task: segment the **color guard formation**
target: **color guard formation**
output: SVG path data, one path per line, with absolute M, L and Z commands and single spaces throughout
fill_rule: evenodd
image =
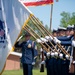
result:
M 59 27 L 58 30 L 54 30 L 53 29 L 52 34 L 46 30 L 43 26 L 44 25 L 39 25 L 39 27 L 37 23 L 35 26 L 39 29 L 39 31 L 35 31 L 27 24 L 23 29 L 27 31 L 25 34 L 25 41 L 20 44 L 19 42 L 20 40 L 23 36 L 19 37 L 19 40 L 18 38 L 16 45 L 15 43 L 15 47 L 21 47 L 22 49 L 22 56 L 21 61 L 23 65 L 23 71 L 24 75 L 33 75 L 32 70 L 33 66 L 35 63 L 36 58 L 38 54 L 37 51 L 37 50 L 36 46 L 35 41 L 33 45 L 33 41 L 30 40 L 30 36 L 32 36 L 36 41 L 38 43 L 41 45 L 41 49 L 42 57 L 41 66 L 42 64 L 41 72 L 45 71 L 44 70 L 43 68 L 45 67 L 43 65 L 45 64 L 46 65 L 47 75 L 70 75 L 71 73 L 74 74 L 75 72 L 74 66 L 75 64 L 75 57 L 74 59 L 75 55 L 74 53 L 75 49 L 74 51 L 75 43 L 75 25 L 68 25 L 67 28 Z M 39 32 L 40 30 L 41 36 L 35 32 Z M 45 55 L 45 60 L 44 58 Z
M 75 32 L 74 34 L 75 29 L 74 31 L 74 25 L 70 26 L 72 25 L 68 25 L 67 28 L 61 27 L 58 28 L 58 30 L 53 29 L 53 32 L 52 33 L 54 37 L 50 36 L 46 36 L 45 38 L 41 38 L 44 42 L 43 43 L 48 49 L 48 44 L 50 46 L 50 50 L 52 51 L 48 52 L 46 52 L 42 47 L 45 57 L 46 55 L 46 59 L 41 62 L 41 64 L 46 64 L 47 74 L 48 75 L 69 75 L 74 74 L 73 71 L 74 73 L 73 67 L 74 69 L 75 61 L 73 57 L 74 56 L 73 53 L 74 52 L 73 47 L 75 47 L 75 42 L 74 38 Z M 62 48 L 59 49 L 58 45 L 61 44 Z

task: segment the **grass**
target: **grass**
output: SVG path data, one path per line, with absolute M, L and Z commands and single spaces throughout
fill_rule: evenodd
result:
M 19 70 L 15 70 L 9 71 L 4 71 L 2 75 L 23 75 L 22 70 L 23 69 Z M 38 69 L 34 69 L 33 71 L 33 75 L 46 75 L 46 69 L 45 72 L 40 72 L 40 70 Z

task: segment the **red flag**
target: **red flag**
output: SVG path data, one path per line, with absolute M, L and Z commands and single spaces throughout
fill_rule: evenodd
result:
M 27 6 L 37 6 L 41 5 L 52 4 L 53 2 L 53 0 L 19 0 L 22 2 Z

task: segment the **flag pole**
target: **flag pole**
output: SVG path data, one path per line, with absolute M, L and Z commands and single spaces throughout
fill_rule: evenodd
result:
M 51 4 L 51 9 L 50 20 L 50 30 L 51 32 L 52 24 L 52 20 L 53 8 L 53 4 Z
M 53 8 L 53 4 L 51 4 L 51 9 L 50 20 L 50 32 L 52 28 L 52 20 Z M 56 0 L 57 3 L 59 0 Z

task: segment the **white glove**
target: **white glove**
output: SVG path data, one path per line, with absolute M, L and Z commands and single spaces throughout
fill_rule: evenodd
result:
M 32 62 L 32 65 L 35 65 L 35 62 Z
M 50 52 L 49 52 L 46 54 L 48 58 L 50 56 Z
M 37 39 L 36 42 L 40 43 L 43 42 L 39 39 Z
M 69 59 L 69 56 L 68 55 L 64 56 L 67 58 L 65 59 Z
M 55 44 L 59 43 L 60 45 L 61 41 L 59 40 L 55 37 L 54 36 L 54 40 Z
M 49 41 L 44 38 L 39 38 L 44 42 L 48 42 Z
M 52 36 L 50 36 L 50 40 L 53 40 Z
M 56 52 L 53 54 L 58 57 L 58 53 Z
M 52 57 L 54 57 L 54 53 L 52 51 L 51 56 Z
M 72 44 L 72 46 L 75 47 L 75 41 L 73 39 Z
M 45 61 L 43 61 L 39 64 L 45 64 Z
M 61 58 L 63 58 L 63 54 L 61 52 L 59 56 Z

